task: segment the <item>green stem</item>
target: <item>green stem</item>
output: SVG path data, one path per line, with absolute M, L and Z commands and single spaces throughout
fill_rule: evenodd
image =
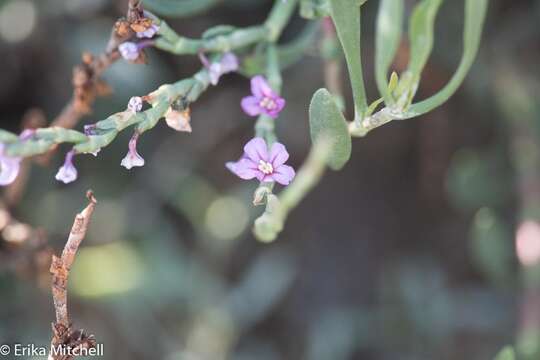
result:
M 282 230 L 289 212 L 294 209 L 311 190 L 315 187 L 322 177 L 326 168 L 326 162 L 331 150 L 331 143 L 322 139 L 316 143 L 311 149 L 307 159 L 298 172 L 293 182 L 280 194 L 279 199 L 276 195 L 269 194 L 265 211 L 255 222 L 254 233 L 259 240 L 265 242 L 270 242 L 276 239 L 276 238 Z
M 214 52 L 224 52 L 229 51 L 265 41 L 274 42 L 278 39 L 293 13 L 298 0 L 287 0 L 289 1 L 276 0 L 269 16 L 263 25 L 244 28 L 235 30 L 227 34 L 217 36 L 206 39 L 192 39 L 180 36 L 163 21 L 160 22 L 160 27 L 159 34 L 163 36 L 156 40 L 155 46 L 165 51 L 171 52 L 178 55 L 185 54 L 196 54 L 201 51 Z
M 57 144 L 64 143 L 73 143 L 76 153 L 93 153 L 110 144 L 120 132 L 129 127 L 136 126 L 136 130 L 141 133 L 153 128 L 163 116 L 170 105 L 180 97 L 186 97 L 190 103 L 196 101 L 209 85 L 209 77 L 206 69 L 202 69 L 192 77 L 172 84 L 163 85 L 149 95 L 151 105 L 150 109 L 137 113 L 125 111 L 114 114 L 105 119 L 95 123 L 94 135 L 89 136 L 77 131 L 58 127 L 46 128 L 37 130 L 33 137 L 22 141 L 15 135 L 4 130 L 0 131 L 0 141 L 6 144 L 6 154 L 15 157 L 27 157 L 48 152 Z

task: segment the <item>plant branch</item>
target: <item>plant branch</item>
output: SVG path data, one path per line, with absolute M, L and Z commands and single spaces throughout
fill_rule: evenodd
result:
M 49 355 L 49 360 L 67 360 L 74 357 L 64 354 L 58 354 L 54 351 L 60 347 L 68 347 L 75 348 L 80 347 L 91 348 L 96 345 L 93 336 L 86 336 L 82 330 L 73 330 L 69 319 L 69 315 L 67 305 L 67 287 L 69 274 L 79 247 L 86 234 L 89 224 L 97 202 L 91 191 L 87 191 L 87 196 L 89 203 L 85 209 L 80 213 L 76 215 L 69 237 L 60 258 L 53 255 L 50 271 L 52 275 L 52 291 L 56 317 L 56 322 L 52 324 L 53 334 L 51 342 L 51 352 Z

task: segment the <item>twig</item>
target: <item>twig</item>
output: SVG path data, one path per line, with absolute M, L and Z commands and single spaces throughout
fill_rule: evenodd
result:
M 67 306 L 67 285 L 69 273 L 79 247 L 86 234 L 95 206 L 97 202 L 93 195 L 92 191 L 88 191 L 87 196 L 89 203 L 85 209 L 80 213 L 76 215 L 69 237 L 62 253 L 61 258 L 53 255 L 50 271 L 52 275 L 52 291 L 56 317 L 56 322 L 52 324 L 53 336 L 51 342 L 51 352 L 49 356 L 49 360 L 69 360 L 75 356 L 57 351 L 62 348 L 81 349 L 88 349 L 96 346 L 95 338 L 91 335 L 87 335 L 81 330 L 73 330 L 69 318 Z

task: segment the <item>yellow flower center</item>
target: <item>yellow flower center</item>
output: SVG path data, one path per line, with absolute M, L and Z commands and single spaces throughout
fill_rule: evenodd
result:
M 273 168 L 272 164 L 269 163 L 262 160 L 259 161 L 258 169 L 263 173 L 266 175 L 272 174 L 274 169 Z
M 274 100 L 268 97 L 264 97 L 260 102 L 259 105 L 264 108 L 268 110 L 272 110 L 276 108 L 277 106 Z

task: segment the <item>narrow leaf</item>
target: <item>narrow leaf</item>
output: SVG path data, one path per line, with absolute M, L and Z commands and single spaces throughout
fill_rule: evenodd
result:
M 433 47 L 434 33 L 434 25 L 436 16 L 442 2 L 442 0 L 424 0 L 417 5 L 414 10 L 410 20 L 409 31 L 409 39 L 411 46 L 410 52 L 411 56 L 409 62 L 408 69 L 413 75 L 413 81 L 418 81 L 421 73 L 431 53 Z
M 406 119 L 424 114 L 436 108 L 448 100 L 457 90 L 462 83 L 473 63 L 479 48 L 483 26 L 487 11 L 488 0 L 466 0 L 465 7 L 465 22 L 463 40 L 463 54 L 458 69 L 450 81 L 440 92 L 425 100 L 411 106 L 405 116 Z
M 311 101 L 309 112 L 310 118 L 310 131 L 313 144 L 323 138 L 330 140 L 332 149 L 329 157 L 327 161 L 329 167 L 334 170 L 339 170 L 346 164 L 351 155 L 351 138 L 348 131 L 347 123 L 334 98 L 326 89 L 319 89 L 314 95 Z
M 402 34 L 403 18 L 404 7 L 403 0 L 381 0 L 377 18 L 375 65 L 376 81 L 379 92 L 384 98 L 386 104 L 392 103 L 388 86 L 387 74 L 394 59 L 400 43 Z
M 347 63 L 354 99 L 356 117 L 363 117 L 367 108 L 367 103 L 363 77 L 362 70 L 361 55 L 360 16 L 360 5 L 365 1 L 361 0 L 330 0 L 331 15 L 337 31 L 338 36 L 342 45 Z

